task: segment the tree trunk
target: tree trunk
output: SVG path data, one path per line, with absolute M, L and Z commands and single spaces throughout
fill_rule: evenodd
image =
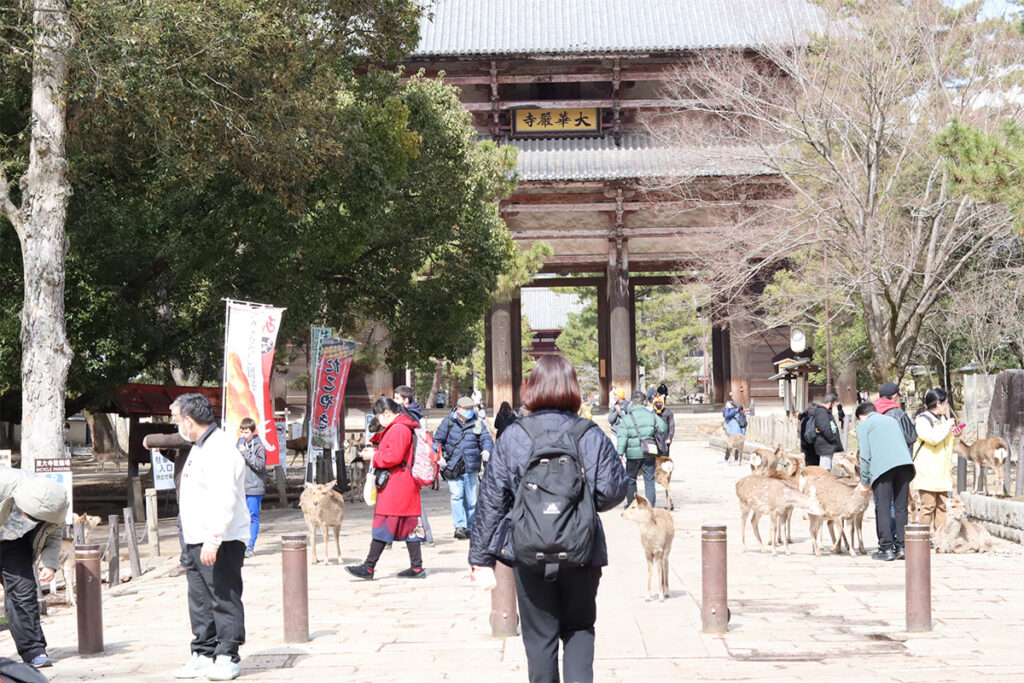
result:
M 116 453 L 122 457 L 127 457 L 127 453 L 120 445 L 113 425 L 107 415 L 103 413 L 94 413 L 90 411 L 82 411 L 92 433 L 94 453 L 112 454 Z
M 66 210 L 71 192 L 65 148 L 66 128 L 66 87 L 68 76 L 67 56 L 72 44 L 66 0 L 37 0 L 33 17 L 35 32 L 31 101 L 32 123 L 28 168 L 20 180 L 21 208 L 15 208 L 10 200 L 6 178 L 0 191 L 4 213 L 15 227 L 21 243 L 24 283 L 24 300 L 22 314 L 22 468 L 32 469 L 35 458 L 55 458 L 63 455 L 66 381 L 72 353 L 67 341 L 64 318 L 65 259 L 67 248 L 65 229 Z
M 432 408 L 435 404 L 436 393 L 441 389 L 442 371 L 443 369 L 442 362 L 438 360 L 435 364 L 435 369 L 431 387 L 426 406 Z

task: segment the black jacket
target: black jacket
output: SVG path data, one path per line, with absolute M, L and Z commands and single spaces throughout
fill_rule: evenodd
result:
M 475 517 L 471 533 L 469 563 L 476 566 L 493 566 L 500 555 L 504 564 L 512 557 L 508 535 L 509 518 L 517 490 L 527 467 L 532 448 L 532 443 L 525 430 L 517 423 L 509 426 L 498 440 L 495 449 L 490 458 L 480 486 Z M 609 511 L 624 500 L 626 492 L 627 480 L 624 468 L 610 439 L 596 425 L 585 433 L 580 442 L 580 451 L 584 464 L 587 482 L 590 487 L 595 506 L 599 512 Z M 573 414 L 552 410 L 544 410 L 534 413 L 548 430 L 565 431 L 577 418 Z M 608 564 L 606 540 L 599 517 L 589 566 L 600 567 Z
M 496 438 L 500 437 L 506 428 L 518 420 L 516 413 L 511 411 L 506 413 L 498 413 L 494 419 L 494 425 L 496 433 Z
M 814 451 L 819 458 L 823 456 L 830 456 L 837 452 L 842 452 L 843 448 L 839 433 L 839 429 L 830 412 L 823 406 L 818 405 L 815 409 L 813 416 L 815 427 L 817 431 L 817 436 L 814 443 Z
M 655 410 L 655 414 L 659 415 L 667 424 L 667 429 L 666 438 L 670 441 L 674 440 L 675 424 L 674 414 L 666 405 L 660 414 Z

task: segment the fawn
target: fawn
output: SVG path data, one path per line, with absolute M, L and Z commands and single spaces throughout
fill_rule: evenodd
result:
M 648 564 L 649 575 L 646 600 L 653 600 L 652 585 L 656 560 L 659 573 L 659 589 L 658 593 L 660 601 L 664 601 L 669 592 L 668 585 L 668 560 L 674 535 L 674 521 L 667 510 L 654 508 L 644 496 L 636 493 L 635 500 L 622 513 L 622 517 L 639 523 L 641 533 L 641 541 Z
M 961 436 L 954 445 L 954 452 L 962 456 L 968 461 L 975 463 L 975 493 L 981 493 L 981 472 L 987 467 L 992 468 L 999 480 L 1000 488 L 1004 487 L 1003 481 L 1005 460 L 1010 454 L 1009 446 L 1003 438 L 996 436 L 983 439 L 978 439 L 972 444 L 968 445 Z M 988 496 L 988 481 L 986 480 L 984 493 Z
M 324 549 L 325 565 L 329 562 L 328 540 L 329 530 L 333 530 L 339 564 L 342 563 L 339 538 L 341 525 L 345 514 L 345 504 L 343 496 L 334 489 L 337 480 L 322 484 L 307 484 L 300 497 L 300 507 L 303 511 L 312 544 L 312 551 L 311 560 L 314 565 L 318 562 L 316 551 L 316 533 L 319 529 L 324 539 Z
M 674 464 L 669 456 L 657 456 L 655 463 L 655 483 L 664 487 L 666 494 L 667 506 L 669 510 L 674 510 L 674 505 L 671 497 L 671 493 L 670 489 L 672 473 L 674 469 Z
M 762 553 L 766 551 L 757 526 L 761 515 L 768 515 L 771 521 L 772 555 L 776 554 L 778 532 L 781 520 L 796 507 L 806 510 L 810 515 L 822 515 L 821 508 L 816 499 L 815 487 L 810 487 L 809 493 L 805 494 L 779 479 L 757 475 L 749 475 L 737 481 L 736 490 L 740 505 L 741 517 L 741 540 L 743 549 L 746 550 L 745 534 L 747 519 L 752 513 L 751 524 Z M 785 553 L 790 555 L 788 539 L 785 539 Z

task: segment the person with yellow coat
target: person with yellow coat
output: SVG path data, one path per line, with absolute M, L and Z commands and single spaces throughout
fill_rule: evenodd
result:
M 949 493 L 953 488 L 952 472 L 954 467 L 955 457 L 953 449 L 956 438 L 963 429 L 963 425 L 957 425 L 950 417 L 947 391 L 938 387 L 928 391 L 925 397 L 925 408 L 918 413 L 914 421 L 918 437 L 912 453 L 916 474 L 910 488 L 919 492 L 921 502 L 920 522 L 934 529 L 941 527 L 946 522 L 946 503 Z

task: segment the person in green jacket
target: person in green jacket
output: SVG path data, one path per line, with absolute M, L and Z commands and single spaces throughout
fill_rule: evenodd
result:
M 875 560 L 888 561 L 905 558 L 904 531 L 908 518 L 908 503 L 909 487 L 915 471 L 912 458 L 903 435 L 899 422 L 878 413 L 874 404 L 866 402 L 859 405 L 856 411 L 858 425 L 856 430 L 860 452 L 860 465 L 861 481 L 857 490 L 866 494 L 870 487 L 875 493 L 876 529 L 880 548 L 871 556 Z M 890 521 L 889 511 L 892 500 L 895 504 L 896 527 L 894 536 Z
M 617 436 L 617 450 L 619 455 L 626 458 L 625 466 L 628 482 L 625 502 L 627 507 L 635 499 L 638 472 L 642 469 L 645 486 L 646 496 L 653 507 L 655 503 L 655 463 L 657 452 L 655 433 L 667 433 L 667 424 L 663 419 L 646 408 L 646 397 L 640 390 L 632 394 L 632 404 L 627 413 L 620 418 Z M 645 452 L 644 443 L 654 448 L 648 448 L 649 452 Z

